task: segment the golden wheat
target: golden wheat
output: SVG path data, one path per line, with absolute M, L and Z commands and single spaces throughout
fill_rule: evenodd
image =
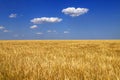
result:
M 120 80 L 120 40 L 63 40 L 59 41 L 55 40 L 48 40 L 42 41 L 36 40 L 32 41 L 0 41 L 0 80 Z

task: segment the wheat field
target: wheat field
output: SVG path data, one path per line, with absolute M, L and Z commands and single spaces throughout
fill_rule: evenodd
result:
M 8 39 L 7 41 L 1 40 L 0 43 L 0 80 L 120 80 L 120 40 L 17 40 L 10 41 Z

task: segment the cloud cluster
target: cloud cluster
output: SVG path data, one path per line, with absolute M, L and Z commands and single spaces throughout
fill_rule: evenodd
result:
M 10 13 L 9 18 L 16 18 L 17 16 L 17 14 L 11 14 Z
M 32 29 L 34 29 L 38 27 L 37 25 L 34 25 L 29 27 Z
M 37 24 L 48 23 L 52 23 L 61 22 L 63 20 L 61 18 L 55 17 L 42 17 L 40 18 L 35 18 L 31 20 L 32 23 Z
M 63 8 L 62 13 L 63 13 L 67 15 L 69 15 L 73 17 L 79 16 L 84 14 L 88 12 L 90 10 L 86 8 L 77 8 L 73 7 L 69 7 L 64 9 Z
M 63 21 L 62 20 L 62 18 L 56 17 L 42 17 L 38 18 L 34 18 L 29 21 L 32 22 L 34 24 L 35 24 L 37 25 L 30 26 L 30 29 L 33 29 L 38 28 L 37 24 L 38 24 L 47 23 L 55 23 Z M 69 7 L 64 9 L 63 8 L 62 13 L 69 15 L 73 17 L 76 17 L 84 14 L 88 12 L 90 10 L 86 8 L 77 8 L 73 7 Z M 49 33 L 52 32 L 57 32 L 55 31 L 48 30 L 47 32 Z M 64 31 L 64 33 L 69 33 L 69 31 Z M 35 33 L 38 34 L 42 34 L 40 33 Z M 12 15 L 13 15 L 13 14 L 12 13 Z
M 4 32 L 8 32 L 10 31 L 4 28 L 6 27 L 1 26 L 0 25 L 0 30 Z
M 33 29 L 38 28 L 37 24 L 48 23 L 55 23 L 60 22 L 64 19 L 57 17 L 39 17 L 41 18 L 37 17 L 39 18 L 34 18 L 29 21 L 33 23 L 33 25 L 28 28 Z M 63 9 L 61 12 L 72 17 L 76 17 L 84 14 L 88 12 L 90 10 L 87 8 L 81 8 L 70 7 Z M 12 32 L 10 31 L 3 26 L 0 26 L 0 31 L 7 33 L 8 32 Z M 19 16 L 19 14 L 13 14 L 13 13 L 9 15 L 8 18 L 15 18 Z M 49 30 L 46 32 L 51 33 L 57 33 L 57 31 L 55 30 Z M 41 32 L 36 32 L 35 34 L 40 35 L 45 34 Z M 67 31 L 63 31 L 64 34 L 68 34 L 71 32 Z M 17 34 L 15 34 L 14 37 L 19 37 L 19 35 Z M 24 38 L 24 35 L 23 36 Z

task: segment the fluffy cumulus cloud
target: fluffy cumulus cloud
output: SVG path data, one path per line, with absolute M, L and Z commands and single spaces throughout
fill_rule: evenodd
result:
M 37 24 L 48 23 L 52 23 L 61 22 L 63 20 L 61 18 L 55 17 L 42 17 L 40 18 L 35 18 L 31 20 L 32 23 Z
M 37 25 L 34 25 L 29 27 L 32 29 L 34 29 L 38 27 Z
M 90 10 L 86 8 L 77 8 L 73 7 L 69 7 L 64 9 L 63 8 L 62 13 L 63 13 L 67 15 L 69 15 L 73 17 L 79 16 L 84 14 L 88 12 Z
M 9 18 L 16 18 L 17 16 L 17 14 L 11 14 L 10 13 Z

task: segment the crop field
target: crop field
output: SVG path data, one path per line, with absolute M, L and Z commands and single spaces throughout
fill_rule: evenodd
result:
M 1 40 L 0 43 L 0 80 L 120 80 L 120 40 L 10 40 L 12 41 L 6 40 Z

